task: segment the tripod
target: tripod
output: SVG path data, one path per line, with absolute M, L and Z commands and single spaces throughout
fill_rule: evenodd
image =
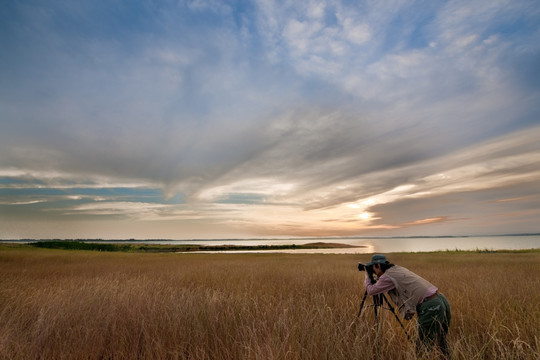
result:
M 396 319 L 405 333 L 409 341 L 411 341 L 410 335 L 408 333 L 405 327 L 395 311 L 393 306 L 390 303 L 385 295 L 383 293 L 372 296 L 373 302 L 374 313 L 375 317 L 377 333 L 377 337 L 379 334 L 379 325 L 378 308 L 390 310 L 393 314 Z M 357 317 L 357 320 L 361 314 L 368 294 L 366 289 L 363 297 L 359 310 Z M 385 302 L 388 307 L 383 307 Z

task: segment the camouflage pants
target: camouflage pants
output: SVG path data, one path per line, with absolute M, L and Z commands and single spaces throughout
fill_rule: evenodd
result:
M 451 317 L 450 305 L 444 294 L 440 294 L 435 298 L 424 302 L 417 306 L 418 322 L 418 337 L 419 337 L 417 345 L 418 350 L 428 350 L 436 345 L 445 357 L 449 357 L 449 351 L 446 339 L 446 334 L 448 333 Z

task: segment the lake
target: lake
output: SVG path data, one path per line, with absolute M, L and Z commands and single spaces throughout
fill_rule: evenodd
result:
M 89 242 L 122 243 L 177 244 L 222 245 L 254 246 L 259 245 L 298 245 L 319 242 L 345 244 L 358 247 L 315 249 L 259 250 L 237 251 L 221 251 L 226 253 L 235 252 L 252 252 L 306 253 L 358 254 L 404 252 L 424 252 L 454 250 L 484 250 L 488 251 L 534 249 L 540 248 L 540 234 L 527 235 L 481 236 L 423 237 L 359 237 L 337 238 L 304 238 L 282 239 L 209 239 L 201 240 L 197 239 L 187 240 L 102 240 L 96 241 L 88 240 Z M 13 241 L 3 240 L 2 242 L 30 242 L 27 240 Z
M 263 245 L 289 245 L 294 244 L 298 245 L 319 242 L 345 244 L 360 247 L 350 248 L 312 249 L 243 251 L 247 252 L 309 253 L 357 254 L 403 252 L 423 252 L 453 250 L 486 250 L 490 251 L 501 250 L 515 250 L 540 248 L 540 234 L 534 235 L 481 236 L 443 237 L 376 237 L 370 238 L 366 237 L 346 238 L 305 238 L 283 239 L 238 239 L 216 240 L 157 240 L 152 243 L 167 244 L 189 244 L 212 245 L 238 245 L 242 246 Z

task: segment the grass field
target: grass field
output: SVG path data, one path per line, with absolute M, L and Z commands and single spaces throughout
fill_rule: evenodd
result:
M 216 254 L 128 253 L 54 250 L 0 245 L 0 359 L 376 359 L 416 359 L 415 350 L 390 312 L 384 310 L 381 321 L 381 335 L 377 337 L 372 308 L 367 308 L 353 326 L 363 294 L 363 274 L 356 270 L 357 261 L 369 261 L 369 255 Z M 389 260 L 412 270 L 439 287 L 451 302 L 453 315 L 449 338 L 453 359 L 539 359 L 540 353 L 540 252 L 493 253 L 457 252 L 410 254 L 388 254 Z M 405 324 L 414 335 L 414 320 Z

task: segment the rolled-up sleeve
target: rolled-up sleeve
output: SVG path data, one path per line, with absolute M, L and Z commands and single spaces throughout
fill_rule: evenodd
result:
M 371 282 L 368 276 L 366 276 L 365 281 L 365 286 L 366 290 L 369 295 L 376 295 L 378 294 L 387 292 L 395 288 L 395 287 L 391 279 L 387 276 L 383 274 L 377 281 L 375 284 L 371 284 Z

